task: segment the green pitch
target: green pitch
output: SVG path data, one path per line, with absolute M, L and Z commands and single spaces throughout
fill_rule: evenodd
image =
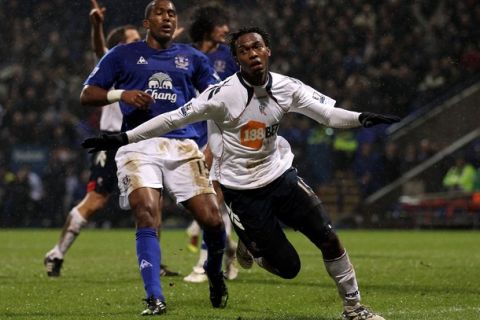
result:
M 59 234 L 59 230 L 0 230 L 0 319 L 136 319 L 142 309 L 143 287 L 136 264 L 134 234 L 132 230 L 109 231 L 85 230 L 67 255 L 61 278 L 51 279 L 46 276 L 42 262 L 44 253 L 51 248 Z M 356 270 L 364 303 L 388 319 L 480 320 L 480 232 L 339 231 L 340 236 L 348 250 Z M 302 261 L 302 270 L 295 280 L 282 280 L 255 266 L 249 271 L 242 270 L 236 280 L 228 282 L 230 297 L 227 309 L 217 310 L 210 307 L 207 284 L 189 284 L 182 281 L 182 277 L 163 278 L 162 282 L 167 300 L 168 312 L 164 319 L 317 319 L 321 320 L 340 319 L 341 305 L 333 283 L 326 273 L 318 250 L 298 233 L 288 232 L 289 237 L 298 250 Z M 183 230 L 175 231 L 167 230 L 162 233 L 163 262 L 187 275 L 198 256 L 185 250 L 187 238 Z

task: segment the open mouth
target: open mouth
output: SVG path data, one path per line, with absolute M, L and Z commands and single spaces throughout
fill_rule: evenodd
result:
M 161 25 L 161 30 L 166 33 L 170 33 L 174 30 L 173 29 L 171 25 L 163 25 L 162 27 Z
M 251 69 L 260 69 L 264 66 L 263 65 L 261 61 L 255 61 L 251 63 L 250 66 Z

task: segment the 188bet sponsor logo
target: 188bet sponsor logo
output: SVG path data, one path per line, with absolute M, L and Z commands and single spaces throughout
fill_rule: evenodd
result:
M 250 121 L 242 127 L 240 131 L 240 141 L 242 145 L 258 150 L 262 147 L 264 138 L 265 140 L 273 136 L 278 132 L 279 124 L 274 124 L 268 127 L 267 127 L 265 123 L 260 122 L 256 121 Z

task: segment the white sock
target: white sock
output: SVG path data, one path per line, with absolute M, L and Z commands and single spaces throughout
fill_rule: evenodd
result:
M 333 260 L 324 260 L 325 267 L 328 273 L 334 281 L 337 287 L 340 296 L 343 301 L 344 306 L 352 306 L 357 304 L 360 300 L 360 295 L 356 278 L 355 272 L 353 266 L 350 262 L 347 252 L 345 251 L 343 255 Z
M 219 207 L 222 218 L 224 222 L 226 234 L 228 238 L 229 237 L 231 233 L 232 228 L 232 224 L 230 218 L 228 214 L 228 210 L 226 206 L 225 202 L 222 202 Z
M 203 249 L 203 247 L 200 251 L 199 260 L 198 260 L 196 265 L 195 265 L 194 269 L 197 268 L 197 273 L 200 269 L 200 267 L 203 271 L 203 267 L 207 259 L 208 253 L 207 249 Z
M 60 252 L 58 244 L 57 243 L 50 251 L 46 253 L 45 257 L 49 257 L 51 259 L 55 259 L 55 258 L 59 259 L 63 259 L 63 254 Z
M 81 229 L 87 222 L 87 221 L 79 212 L 77 208 L 73 208 L 70 212 L 70 223 L 64 235 L 60 240 L 58 244 L 58 249 L 61 253 L 63 257 L 73 243 L 76 238 L 79 234 Z

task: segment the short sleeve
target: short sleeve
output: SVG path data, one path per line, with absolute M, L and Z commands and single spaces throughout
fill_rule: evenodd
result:
M 105 54 L 93 70 L 85 81 L 83 85 L 91 85 L 100 87 L 107 90 L 111 88 L 116 82 L 117 76 L 119 69 L 119 47 L 115 47 Z

